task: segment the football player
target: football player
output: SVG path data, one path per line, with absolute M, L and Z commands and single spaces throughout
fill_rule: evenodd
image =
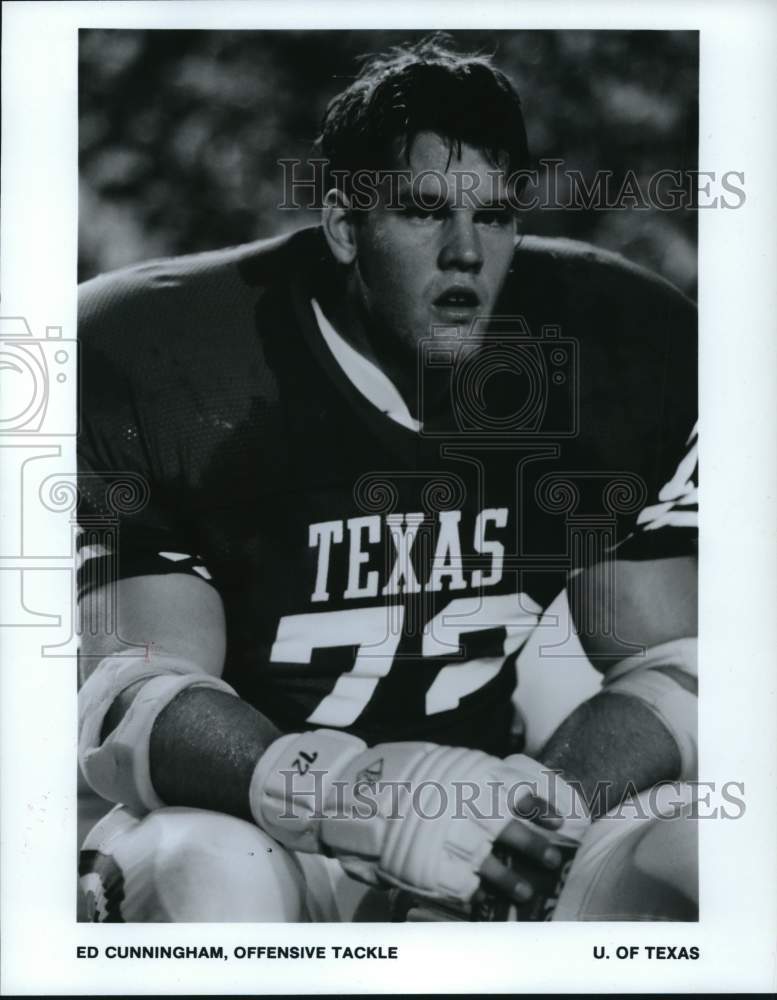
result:
M 692 440 L 695 399 L 695 319 L 692 304 L 667 283 L 618 257 L 581 244 L 516 236 L 514 194 L 529 157 L 520 104 L 511 82 L 484 58 L 459 55 L 433 40 L 374 59 L 328 108 L 319 144 L 331 178 L 319 227 L 239 248 L 150 263 L 90 281 L 82 289 L 80 324 L 84 429 L 80 438 L 81 610 L 80 766 L 89 786 L 115 806 L 87 836 L 79 869 L 95 921 L 385 920 L 402 898 L 471 919 L 496 899 L 536 918 L 551 914 L 570 852 L 581 844 L 556 910 L 563 919 L 687 917 L 694 911 L 693 834 L 682 789 L 672 818 L 611 822 L 607 815 L 626 797 L 695 773 L 695 565 L 688 515 L 694 502 Z M 517 751 L 513 705 L 517 655 L 566 581 L 583 646 L 603 676 L 602 690 L 572 711 L 535 758 Z M 670 845 L 683 874 L 662 869 Z

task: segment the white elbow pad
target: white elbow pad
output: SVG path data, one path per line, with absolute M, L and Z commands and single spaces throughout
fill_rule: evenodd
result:
M 605 677 L 603 692 L 629 695 L 639 699 L 650 708 L 671 734 L 677 745 L 681 760 L 680 780 L 694 780 L 698 770 L 697 723 L 697 696 L 659 668 L 674 667 L 695 680 L 697 676 L 697 638 L 683 638 L 648 648 L 644 654 L 630 657 L 617 663 Z
M 150 663 L 136 656 L 117 655 L 103 659 L 79 691 L 79 762 L 86 781 L 97 793 L 110 801 L 122 803 L 140 815 L 165 805 L 154 790 L 150 774 L 149 748 L 151 731 L 158 716 L 183 689 L 195 686 L 211 688 L 235 695 L 234 690 L 221 679 L 193 670 L 191 663 L 171 657 L 158 656 Z M 101 742 L 100 738 L 106 714 L 117 697 L 137 681 L 145 681 L 115 729 Z

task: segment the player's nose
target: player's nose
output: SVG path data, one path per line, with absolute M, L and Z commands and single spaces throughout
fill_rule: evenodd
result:
M 444 270 L 452 269 L 477 273 L 482 268 L 483 260 L 481 241 L 472 217 L 465 211 L 454 211 L 446 222 L 439 258 L 440 267 Z

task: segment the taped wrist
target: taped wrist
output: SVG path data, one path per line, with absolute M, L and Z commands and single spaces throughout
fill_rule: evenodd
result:
M 135 656 L 125 656 L 121 654 L 101 661 L 79 692 L 79 762 L 86 781 L 98 794 L 110 801 L 122 803 L 137 814 L 143 814 L 165 805 L 154 789 L 150 773 L 150 736 L 155 722 L 159 715 L 180 692 L 190 687 L 207 687 L 237 696 L 230 686 L 218 678 L 193 670 L 190 663 L 171 657 L 158 657 L 150 664 Z M 100 737 L 106 715 L 117 696 L 139 681 L 144 681 L 119 723 L 101 743 Z
M 335 794 L 335 783 L 349 763 L 366 749 L 366 742 L 339 730 L 317 729 L 306 733 L 285 735 L 277 739 L 265 750 L 256 766 L 250 785 L 249 800 L 251 815 L 258 826 L 288 849 L 314 853 L 320 849 L 318 833 L 325 810 Z
M 688 690 L 661 668 L 672 667 L 695 679 L 697 675 L 697 639 L 687 638 L 666 643 L 647 649 L 644 655 L 630 657 L 616 664 L 605 678 L 602 692 L 626 695 L 639 699 L 657 716 L 676 743 L 681 761 L 680 780 L 696 779 L 698 767 L 697 714 L 698 703 L 696 694 Z

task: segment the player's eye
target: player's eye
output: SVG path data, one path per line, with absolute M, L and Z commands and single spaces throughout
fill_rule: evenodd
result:
M 405 206 L 402 213 L 411 220 L 424 222 L 434 220 L 441 220 L 445 218 L 447 214 L 447 207 L 434 204 L 412 203 Z
M 508 206 L 497 206 L 492 208 L 479 210 L 475 215 L 475 221 L 480 224 L 497 227 L 501 227 L 510 225 L 513 219 L 513 214 Z

